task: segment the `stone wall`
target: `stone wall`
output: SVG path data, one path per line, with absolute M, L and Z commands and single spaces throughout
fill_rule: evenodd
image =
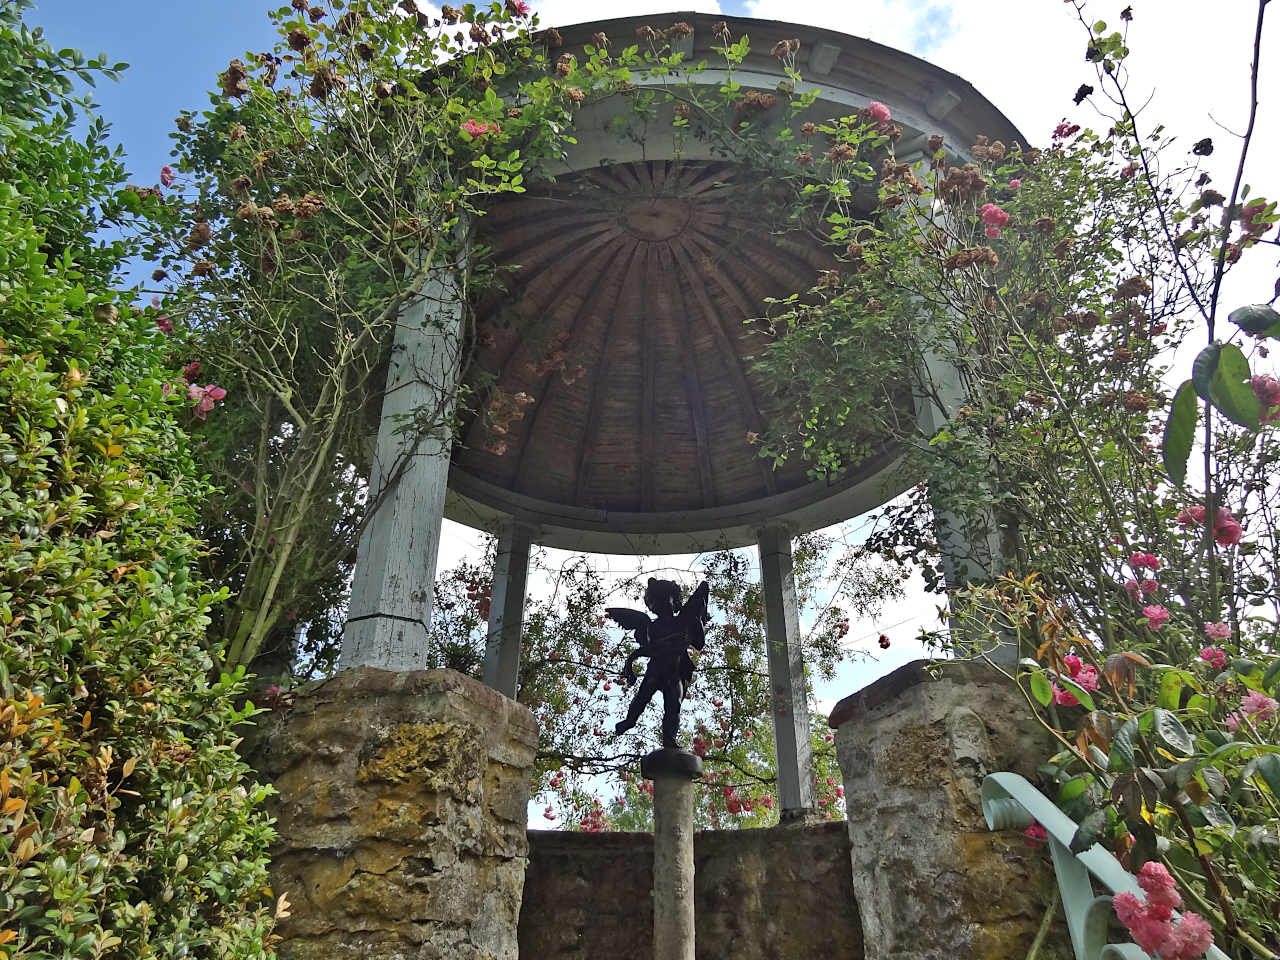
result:
M 707 831 L 695 835 L 696 954 L 709 960 L 862 960 L 862 937 L 850 873 L 849 837 L 843 823 L 825 823 L 736 831 Z M 520 955 L 528 960 L 652 960 L 653 911 L 651 902 L 653 845 L 650 834 L 529 831 L 530 853 L 519 930 Z
M 937 679 L 917 660 L 837 704 L 831 716 L 848 809 L 853 881 L 865 931 L 867 960 L 998 960 L 1025 956 L 1050 902 L 1055 881 L 1046 853 L 1027 845 L 1021 835 L 988 832 L 981 810 L 980 787 L 987 772 L 1011 771 L 1030 776 L 1048 752 L 1045 734 L 1029 714 L 1026 701 L 1007 678 L 983 664 L 964 662 L 942 664 Z M 1040 953 L 1041 960 L 1071 956 L 1064 926 L 1051 934 Z
M 449 670 L 396 673 L 360 667 L 299 691 L 290 711 L 264 716 L 254 736 L 253 763 L 281 792 L 274 800 L 278 834 L 271 870 L 273 889 L 292 901 L 292 916 L 279 925 L 281 960 L 513 960 L 517 955 L 517 925 L 528 849 L 525 831 L 529 773 L 538 734 L 530 711 L 476 681 Z

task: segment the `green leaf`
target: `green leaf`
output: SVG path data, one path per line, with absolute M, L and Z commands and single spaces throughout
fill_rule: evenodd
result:
M 1108 769 L 1112 771 L 1132 770 L 1135 763 L 1135 742 L 1139 729 L 1138 718 L 1129 718 L 1121 727 L 1114 737 L 1111 744 L 1109 764 Z
M 1175 709 L 1181 706 L 1181 692 L 1189 676 L 1183 671 L 1175 669 L 1166 671 L 1161 679 L 1158 694 L 1158 706 L 1168 709 Z
M 1069 845 L 1071 852 L 1079 854 L 1087 850 L 1100 840 L 1108 824 L 1108 818 L 1105 810 L 1098 810 L 1086 817 L 1080 824 Z
M 1229 314 L 1228 319 L 1246 332 L 1251 334 L 1269 336 L 1277 336 L 1280 329 L 1280 313 L 1267 304 L 1254 304 L 1238 308 Z
M 1081 777 L 1077 777 L 1062 785 L 1060 790 L 1058 799 L 1060 804 L 1067 803 L 1083 794 L 1088 787 L 1091 778 Z
M 1090 711 L 1095 710 L 1096 706 L 1089 692 L 1087 691 L 1075 681 L 1068 677 L 1060 674 L 1058 678 L 1063 687 L 1075 695 L 1081 706 Z
M 1276 685 L 1280 680 L 1280 659 L 1278 659 L 1271 664 L 1263 675 L 1262 682 L 1263 687 L 1269 689 Z
M 1155 730 L 1160 739 L 1172 750 L 1183 756 L 1191 754 L 1194 749 L 1194 740 L 1174 713 L 1162 708 L 1156 708 L 1154 712 Z
M 1280 755 L 1274 754 L 1267 754 L 1256 759 L 1256 771 L 1263 779 L 1276 797 L 1280 799 Z
M 1165 469 L 1171 481 L 1180 487 L 1185 481 L 1187 463 L 1193 445 L 1195 429 L 1198 421 L 1198 404 L 1195 386 L 1189 379 L 1180 386 L 1175 396 L 1164 433 L 1162 452 Z
M 1207 402 L 1211 402 L 1210 391 L 1210 386 L 1217 369 L 1222 348 L 1220 343 L 1212 343 L 1200 351 L 1193 362 L 1192 375 L 1192 383 L 1197 394 Z
M 1042 671 L 1038 671 L 1031 674 L 1030 679 L 1031 691 L 1036 700 L 1043 706 L 1047 706 L 1051 702 L 1053 694 L 1050 682 Z
M 1247 429 L 1256 430 L 1260 424 L 1260 409 L 1259 402 L 1249 382 L 1251 373 L 1248 362 L 1240 348 L 1233 344 L 1222 345 L 1219 359 L 1209 387 L 1211 402 L 1231 421 Z

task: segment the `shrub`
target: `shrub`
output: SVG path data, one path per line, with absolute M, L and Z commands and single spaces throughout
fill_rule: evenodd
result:
M 270 789 L 252 784 L 234 749 L 234 727 L 254 711 L 235 707 L 241 676 L 206 681 L 213 657 L 203 644 L 209 609 L 222 596 L 191 575 L 203 546 L 188 532 L 203 489 L 174 413 L 188 401 L 168 386 L 165 339 L 150 311 L 138 311 L 108 287 L 130 245 L 86 241 L 105 211 L 124 209 L 117 159 L 103 147 L 99 124 L 82 143 L 71 138 L 67 84 L 43 82 L 79 73 L 75 57 L 62 57 L 18 24 L 21 4 L 0 5 L 0 87 L 55 90 L 49 97 L 6 93 L 0 128 L 5 143 L 0 180 L 0 954 L 15 957 L 259 957 L 267 955 L 271 927 L 264 861 L 271 827 L 257 807 Z M 25 175 L 36 157 L 58 163 L 42 177 Z M 139 209 L 163 216 L 163 205 L 152 196 Z M 57 228 L 74 222 L 89 228 L 76 234 Z

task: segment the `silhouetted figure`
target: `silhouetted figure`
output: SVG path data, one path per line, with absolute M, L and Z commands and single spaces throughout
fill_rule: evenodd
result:
M 633 665 L 638 657 L 649 657 L 649 664 L 625 718 L 616 725 L 614 732 L 620 734 L 632 728 L 656 692 L 662 691 L 664 699 L 662 738 L 664 748 L 681 749 L 676 741 L 680 709 L 685 693 L 692 681 L 694 664 L 688 652 L 689 646 L 701 651 L 705 644 L 705 624 L 709 619 L 708 608 L 709 586 L 705 581 L 696 589 L 687 602 L 682 602 L 681 586 L 672 581 L 649 578 L 644 597 L 645 606 L 657 617 L 651 620 L 644 612 L 625 608 L 606 608 L 606 614 L 622 627 L 633 630 L 639 648 L 630 654 L 622 670 L 622 682 L 629 686 L 634 682 Z

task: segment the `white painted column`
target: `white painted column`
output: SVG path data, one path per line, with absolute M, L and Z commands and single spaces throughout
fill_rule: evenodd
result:
M 801 642 L 790 533 L 778 525 L 759 530 L 758 537 L 766 627 L 766 642 L 771 692 L 779 796 L 782 819 L 799 816 L 815 809 L 814 774 L 806 684 Z
M 490 610 L 483 677 L 484 683 L 511 698 L 516 699 L 522 639 L 528 569 L 532 542 L 530 529 L 510 520 L 499 528 L 490 604 Z
M 441 425 L 452 413 L 458 379 L 465 304 L 465 272 L 468 266 L 465 252 L 457 262 L 433 269 L 419 297 L 405 306 L 398 321 L 390 358 L 370 484 L 371 514 L 360 540 L 340 661 L 341 669 L 368 666 L 397 671 L 421 669 L 427 664 L 427 641 L 450 456 L 451 434 Z

